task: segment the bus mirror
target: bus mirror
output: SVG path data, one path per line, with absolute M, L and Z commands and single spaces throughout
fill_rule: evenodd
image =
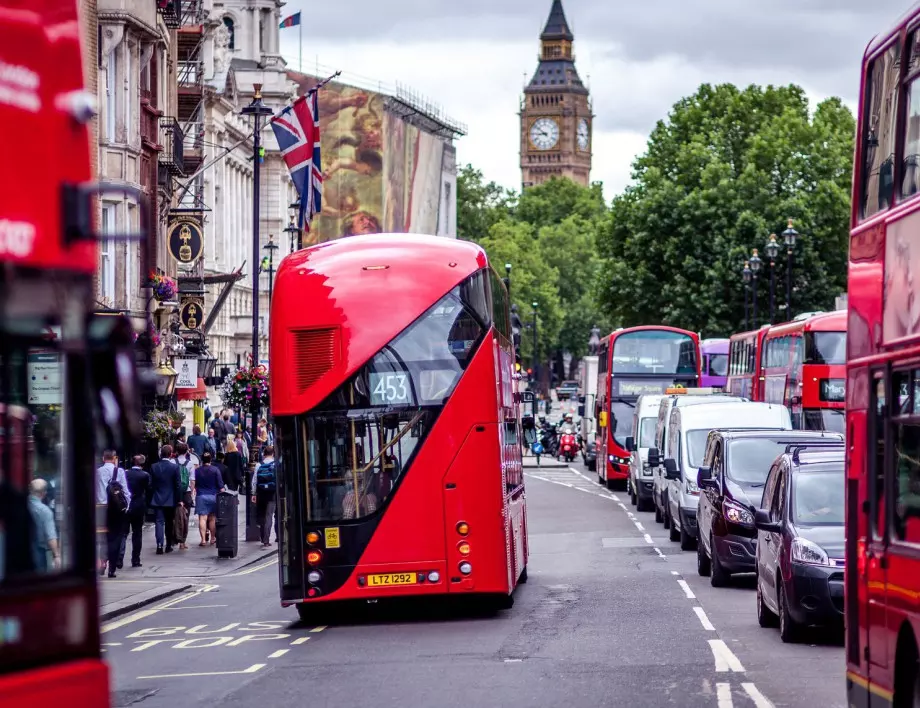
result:
M 585 406 L 582 402 L 582 404 L 578 406 L 578 413 L 579 417 L 584 417 L 585 415 Z
M 134 333 L 129 320 L 121 315 L 92 315 L 87 322 L 89 378 L 92 388 L 96 419 L 100 421 L 104 447 L 111 449 L 124 449 L 132 447 L 142 436 L 141 412 L 139 382 L 135 366 Z
M 628 452 L 633 452 L 636 450 L 634 437 L 628 436 L 625 441 L 625 447 Z
M 598 418 L 598 426 L 601 428 L 607 428 L 608 414 L 606 411 L 601 411 Z

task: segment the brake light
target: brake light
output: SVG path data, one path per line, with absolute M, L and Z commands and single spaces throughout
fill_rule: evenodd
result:
M 311 565 L 318 565 L 322 559 L 322 555 L 321 551 L 317 550 L 312 550 L 307 553 L 306 558 L 307 562 Z
M 465 522 L 459 522 L 456 527 L 457 532 L 461 535 L 464 536 L 468 535 L 469 531 L 469 525 Z
M 460 554 L 465 556 L 469 554 L 471 549 L 469 542 L 463 541 L 458 544 L 457 548 Z
M 308 544 L 314 545 L 318 543 L 320 539 L 319 533 L 312 531 L 307 533 L 306 539 Z

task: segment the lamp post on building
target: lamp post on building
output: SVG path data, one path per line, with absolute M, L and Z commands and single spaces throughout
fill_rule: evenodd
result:
M 793 253 L 799 233 L 793 227 L 793 219 L 788 218 L 788 228 L 782 233 L 787 249 L 787 279 L 786 316 L 788 321 L 792 321 L 791 298 L 793 283 L 792 273 L 793 261 Z
M 749 262 L 746 260 L 742 272 L 745 299 L 744 314 L 744 330 L 747 331 L 750 329 L 749 324 L 749 284 L 751 280 L 752 274 Z
M 263 257 L 261 271 L 268 273 L 268 285 L 269 307 L 271 307 L 273 291 L 273 278 L 275 271 L 273 263 L 274 252 L 278 250 L 279 246 L 273 242 L 273 235 L 270 234 L 267 244 L 262 248 L 268 252 L 267 256 Z
M 779 249 L 775 234 L 771 234 L 766 247 L 766 252 L 770 262 L 770 325 L 774 324 L 775 320 L 775 262 Z
M 762 260 L 758 254 L 758 249 L 754 248 L 749 262 L 752 274 L 753 288 L 753 297 L 752 320 L 755 328 L 758 327 L 757 313 L 758 275 L 762 265 Z
M 289 252 L 292 253 L 299 250 L 299 237 L 300 231 L 295 222 L 295 216 L 291 214 L 289 224 L 283 231 L 288 234 L 290 241 L 290 248 Z
M 252 244 L 253 264 L 252 289 L 252 367 L 259 366 L 259 338 L 260 334 L 259 305 L 259 269 L 257 265 L 260 260 L 260 169 L 262 156 L 261 133 L 263 125 L 262 119 L 273 115 L 272 109 L 265 105 L 262 100 L 260 83 L 255 83 L 253 101 L 240 112 L 246 116 L 251 116 L 253 120 L 253 206 L 252 221 L 253 225 Z M 248 427 L 251 439 L 250 450 L 250 463 L 255 463 L 258 459 L 259 448 L 257 440 L 256 427 L 261 412 L 259 396 L 253 396 Z M 246 541 L 260 540 L 259 531 L 255 522 L 255 516 L 252 512 L 251 494 L 246 495 Z M 244 412 L 244 426 L 246 421 Z

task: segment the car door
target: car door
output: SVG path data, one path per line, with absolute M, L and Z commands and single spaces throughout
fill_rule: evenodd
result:
M 775 568 L 773 564 L 772 543 L 769 532 L 758 529 L 757 536 L 756 561 L 758 581 L 762 594 L 767 600 L 767 605 L 776 608 L 775 587 Z M 769 473 L 762 502 L 763 509 L 767 512 L 772 520 L 776 514 L 777 498 L 781 468 L 781 464 L 774 464 Z
M 703 544 L 704 549 L 711 553 L 711 549 L 707 546 L 710 536 L 710 532 L 716 501 L 716 495 L 713 489 L 707 488 L 701 491 L 701 495 L 697 513 L 698 533 L 699 543 Z M 722 444 L 719 438 L 711 434 L 708 441 L 708 446 L 702 465 L 711 467 L 714 481 L 716 478 L 716 471 L 719 461 Z
M 660 455 L 664 457 L 666 445 L 668 413 L 667 415 L 668 404 L 667 399 L 660 404 L 659 415 L 659 420 L 656 432 L 656 444 Z M 661 464 L 653 468 L 653 494 L 657 506 L 663 510 L 663 469 Z
M 765 549 L 768 555 L 770 571 L 771 595 L 775 606 L 778 607 L 778 597 L 776 591 L 781 572 L 781 563 L 784 541 L 784 532 L 768 532 L 765 536 Z M 782 525 L 786 517 L 788 489 L 791 471 L 784 461 L 780 466 L 771 513 L 771 520 Z
M 680 408 L 676 408 L 672 411 L 668 431 L 667 452 L 666 457 L 674 458 L 680 470 L 680 441 L 681 435 Z M 672 522 L 672 525 L 676 519 L 680 527 L 679 518 L 680 488 L 681 482 L 679 474 L 677 479 L 664 479 L 667 492 L 667 502 Z

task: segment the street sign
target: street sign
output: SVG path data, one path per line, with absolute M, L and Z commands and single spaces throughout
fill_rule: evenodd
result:
M 180 318 L 181 322 L 186 329 L 192 330 L 196 330 L 200 328 L 203 322 L 203 311 L 202 302 L 195 300 L 185 301 L 180 310 Z
M 175 389 L 181 389 L 196 388 L 198 376 L 198 362 L 197 358 L 176 358 L 174 361 L 174 368 L 178 374 Z
M 203 248 L 203 236 L 200 222 L 194 218 L 183 216 L 171 222 L 168 231 L 168 249 L 173 258 L 183 265 L 190 265 L 196 262 L 202 254 Z

